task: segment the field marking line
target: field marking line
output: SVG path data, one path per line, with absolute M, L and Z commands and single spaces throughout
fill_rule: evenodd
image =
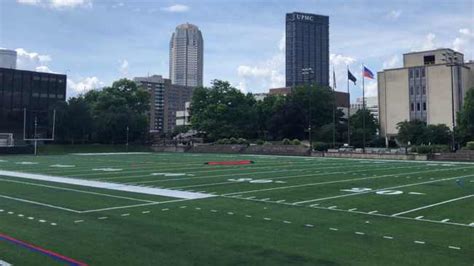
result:
M 248 172 L 235 174 L 235 173 L 224 174 L 205 176 L 198 177 L 180 178 L 165 179 L 153 180 L 133 182 L 125 182 L 128 183 L 146 184 L 148 183 L 163 182 L 174 181 L 191 180 L 204 179 L 222 177 L 234 177 L 237 175 L 242 176 L 261 174 L 283 173 L 290 172 L 297 172 L 302 170 L 300 169 L 294 169 L 288 168 L 284 170 L 259 171 L 253 172 Z M 328 169 L 341 168 L 341 166 L 346 166 L 350 169 L 353 169 L 353 167 L 359 167 L 361 168 L 366 166 L 360 166 L 356 164 L 352 165 L 342 164 L 334 164 L 337 166 L 323 167 L 319 167 L 319 164 L 311 167 L 305 168 L 306 170 L 317 169 L 325 170 Z M 129 178 L 140 177 L 146 177 L 150 175 L 140 175 L 138 176 L 129 176 Z M 251 170 L 257 168 L 245 168 Z M 265 167 L 268 168 L 275 168 L 273 167 Z M 214 171 L 208 171 L 211 172 L 216 172 Z M 261 167 L 257 169 L 262 169 Z M 368 170 L 363 170 L 366 171 Z
M 398 176 L 409 174 L 425 173 L 434 172 L 446 171 L 451 170 L 452 172 L 452 169 L 437 169 L 435 170 L 421 171 L 404 173 L 392 174 L 377 176 L 366 177 L 360 178 L 345 179 L 343 180 L 329 181 L 313 183 L 302 184 L 289 186 L 285 186 L 272 188 L 254 190 L 246 191 L 242 191 L 224 194 L 220 195 L 223 196 L 228 196 L 238 194 L 240 194 L 258 192 L 266 191 L 277 190 L 292 188 L 296 188 L 310 186 L 314 186 L 327 184 L 340 183 L 355 181 L 362 180 L 372 179 L 376 179 L 385 177 Z M 473 168 L 471 167 L 466 167 L 469 168 Z M 463 168 L 459 168 L 457 169 L 461 169 Z
M 11 266 L 13 265 L 3 260 L 0 260 L 0 266 Z
M 147 203 L 131 205 L 122 206 L 112 207 L 99 209 L 87 210 L 79 212 L 81 213 L 89 213 L 103 211 L 115 210 L 120 209 L 131 208 L 147 206 L 163 204 L 168 203 L 180 202 L 184 201 L 195 200 L 193 199 L 179 199 L 177 200 L 172 200 L 159 202 Z
M 21 202 L 28 203 L 45 207 L 48 207 L 63 210 L 75 213 L 81 213 L 81 211 L 76 210 L 59 206 L 44 203 L 40 202 L 23 199 L 19 198 L 2 195 L 0 193 L 0 197 Z
M 17 172 L 0 170 L 0 175 L 22 178 L 27 179 L 39 180 L 49 182 L 62 183 L 81 186 L 98 188 L 129 192 L 151 195 L 164 196 L 177 198 L 194 199 L 212 197 L 215 195 L 208 194 L 173 190 L 134 186 L 130 185 L 88 180 L 55 176 Z
M 395 216 L 384 214 L 377 213 L 371 214 L 366 212 L 356 211 L 352 211 L 341 209 L 330 209 L 323 207 L 311 207 L 304 205 L 294 205 L 286 203 L 281 203 L 265 201 L 261 201 L 257 199 L 236 198 L 229 196 L 222 196 L 220 197 L 251 201 L 262 202 L 281 205 L 284 206 L 298 207 L 301 208 L 316 209 L 329 211 L 344 212 L 342 213 L 360 214 L 369 216 L 386 217 L 384 218 L 398 219 L 414 221 L 420 222 L 437 223 L 435 224 L 449 225 L 466 227 L 473 228 L 473 227 L 467 224 L 458 223 L 452 222 L 446 222 L 444 223 L 436 220 L 424 219 L 416 219 L 411 217 L 401 216 Z
M 314 174 L 294 175 L 274 177 L 270 178 L 273 180 L 288 179 L 303 177 L 309 177 L 324 176 L 340 174 L 346 174 L 348 171 L 341 171 L 339 172 L 327 172 Z M 246 183 L 244 182 L 227 181 L 229 182 L 206 183 L 200 184 L 183 186 L 175 187 L 170 187 L 169 189 L 185 188 L 198 187 L 202 187 L 227 184 L 233 184 Z M 402 169 L 407 169 L 416 167 L 414 166 L 406 166 L 404 167 L 395 167 L 379 169 L 369 169 L 353 171 L 350 173 L 358 173 L 368 171 L 384 171 Z M 144 182 L 129 182 L 132 183 L 142 184 L 145 183 L 152 183 L 144 180 Z M 194 178 L 193 180 L 200 179 L 209 178 L 207 177 L 202 177 L 198 178 Z M 186 179 L 173 179 L 172 181 L 180 181 Z M 249 174 L 241 174 L 238 176 L 247 175 L 251 175 Z M 277 173 L 280 173 L 280 171 L 273 171 Z M 169 181 L 167 180 L 160 180 L 163 181 Z M 299 169 L 295 169 L 296 172 Z M 377 177 L 382 177 L 380 176 L 374 176 Z M 155 182 L 160 182 L 158 181 L 152 181 Z M 335 168 L 334 166 L 330 168 Z M 321 169 L 320 167 L 316 169 Z M 339 168 L 341 167 L 336 167 Z M 324 168 L 327 169 L 329 168 Z M 252 173 L 255 174 L 257 173 Z
M 455 246 L 448 246 L 448 248 L 453 249 L 459 250 L 462 248 Z
M 462 176 L 447 178 L 440 179 L 422 182 L 408 184 L 396 186 L 367 191 L 341 195 L 334 196 L 315 199 L 302 201 L 300 202 L 296 202 L 293 204 L 301 204 L 311 202 L 319 201 L 338 198 L 339 198 L 362 195 L 366 194 L 375 193 L 381 191 L 395 189 L 414 186 L 433 183 L 442 182 L 452 180 L 457 178 L 461 178 L 474 176 L 474 175 L 470 175 L 466 176 Z
M 80 190 L 61 187 L 52 186 L 48 185 L 20 181 L 5 179 L 1 179 L 0 177 L 0 182 L 9 182 L 22 184 L 41 187 L 45 187 L 55 189 L 61 190 L 70 191 L 81 193 L 110 197 L 124 199 L 151 203 L 157 201 L 152 201 L 140 199 L 133 198 L 129 197 L 119 196 L 108 194 L 89 191 Z
M 474 197 L 474 194 L 470 194 L 472 195 L 469 195 L 452 199 L 436 203 L 420 207 L 413 209 L 392 214 L 392 216 L 396 216 L 406 214 L 412 212 L 437 206 L 452 202 L 468 198 L 473 197 Z M 421 217 L 423 217 L 422 215 Z

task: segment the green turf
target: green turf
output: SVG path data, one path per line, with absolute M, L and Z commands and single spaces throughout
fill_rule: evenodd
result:
M 75 178 L 136 185 L 213 194 L 211 198 L 173 202 L 176 198 L 141 194 L 5 176 L 0 176 L 0 232 L 91 265 L 384 265 L 474 265 L 474 223 L 474 175 L 474 164 L 396 161 L 387 161 L 243 155 L 150 153 L 99 156 L 61 155 L 37 156 L 0 156 L 0 170 L 4 170 Z M 0 240 L 0 259 L 16 265 L 56 265 L 58 261 Z M 237 160 L 252 159 L 255 164 L 236 166 L 208 166 L 203 162 Z M 364 193 L 342 191 L 354 188 L 369 188 L 373 190 Z M 457 200 L 418 210 L 413 209 L 460 198 Z M 113 168 L 119 171 L 107 172 L 93 170 L 99 168 Z M 137 207 L 126 207 L 149 202 L 153 205 Z M 66 168 L 50 167 L 57 164 L 75 166 Z M 391 215 L 409 210 L 415 211 L 395 216 Z M 73 211 L 59 209 L 54 206 L 67 208 Z M 29 162 L 37 164 L 19 164 Z

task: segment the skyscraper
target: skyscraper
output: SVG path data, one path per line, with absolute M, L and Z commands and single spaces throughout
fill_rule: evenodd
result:
M 310 82 L 325 86 L 329 85 L 329 17 L 320 15 L 295 12 L 286 14 L 286 86 L 291 87 L 300 85 Z M 303 76 L 301 70 L 305 68 L 312 68 L 313 72 L 312 76 Z
M 203 80 L 203 40 L 201 32 L 197 26 L 187 23 L 177 26 L 175 31 L 172 35 L 170 42 L 170 77 L 172 84 L 195 87 L 198 86 L 202 86 Z

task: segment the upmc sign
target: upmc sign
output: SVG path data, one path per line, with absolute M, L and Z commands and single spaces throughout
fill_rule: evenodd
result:
M 295 14 L 295 16 L 293 16 L 297 19 L 295 20 L 309 21 L 313 21 L 313 19 L 314 17 L 310 15 L 302 14 Z

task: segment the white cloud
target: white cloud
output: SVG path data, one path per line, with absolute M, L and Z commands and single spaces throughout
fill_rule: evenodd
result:
M 92 77 L 88 77 L 78 80 L 80 81 L 75 81 L 69 78 L 68 77 L 67 84 L 67 96 L 68 98 L 76 96 L 80 94 L 86 93 L 87 91 L 103 87 L 104 83 L 94 76 Z
M 396 20 L 401 16 L 402 12 L 401 10 L 392 10 L 385 16 L 389 19 L 392 20 Z
M 388 69 L 393 68 L 400 67 L 401 62 L 400 55 L 394 55 L 390 57 L 390 58 L 383 62 L 383 69 Z
M 18 3 L 23 4 L 32 5 L 36 5 L 40 4 L 41 0 L 17 0 Z
M 426 35 L 421 47 L 421 50 L 431 50 L 436 48 L 435 42 L 436 36 L 434 33 L 430 33 Z
M 56 9 L 63 9 L 79 7 L 92 7 L 92 0 L 17 0 L 18 3 L 23 4 L 34 5 L 48 7 Z
M 349 67 L 354 75 L 357 74 L 353 71 L 358 67 L 354 66 L 357 61 L 353 56 L 347 56 L 339 54 L 330 54 L 330 61 L 331 69 L 329 78 L 331 86 L 333 85 L 333 71 L 335 72 L 336 80 L 336 90 L 341 91 L 347 91 L 347 68 Z
M 370 97 L 377 96 L 377 84 L 376 80 L 368 80 L 368 82 L 366 78 L 365 87 L 364 85 L 365 91 L 365 97 Z
M 31 70 L 35 70 L 40 69 L 37 71 L 50 72 L 52 71 L 47 66 L 52 59 L 50 55 L 44 55 L 34 52 L 29 52 L 22 48 L 18 48 L 14 50 L 17 52 L 17 68 L 20 69 Z M 48 69 L 48 71 L 44 70 Z
M 54 73 L 54 72 L 50 70 L 48 66 L 39 66 L 35 68 L 35 71 L 42 72 L 50 73 Z
M 460 52 L 465 53 L 465 57 L 468 58 L 472 58 L 473 54 L 474 40 L 474 34 L 470 29 L 466 28 L 463 28 L 459 30 L 459 36 L 455 38 L 452 44 L 453 49 Z
M 169 12 L 179 13 L 180 12 L 186 12 L 190 10 L 189 6 L 180 4 L 177 4 L 162 8 L 160 8 L 164 11 Z
M 119 61 L 120 63 L 120 65 L 119 69 L 120 73 L 124 76 L 128 76 L 129 68 L 129 64 L 127 60 L 125 59 L 121 61 Z

